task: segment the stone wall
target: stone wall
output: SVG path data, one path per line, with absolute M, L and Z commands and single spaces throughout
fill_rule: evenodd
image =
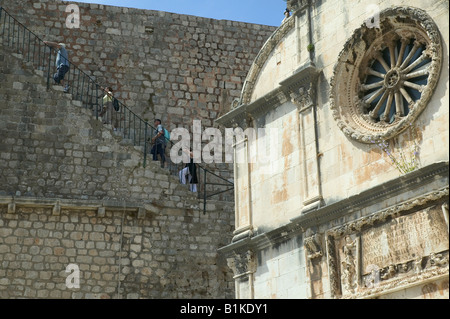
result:
M 204 215 L 201 210 L 181 208 L 163 208 L 157 213 L 147 212 L 144 218 L 138 218 L 137 203 L 122 201 L 101 204 L 97 201 L 52 200 L 48 199 L 0 197 L 0 298 L 65 298 L 69 299 L 90 298 L 232 298 L 234 289 L 231 276 L 225 262 L 217 255 L 216 248 L 226 243 L 226 233 L 231 231 L 230 218 L 231 212 L 218 204 Z M 69 286 L 76 282 L 68 276 L 73 274 L 68 268 L 70 264 L 77 265 L 79 272 L 79 288 Z M 54 210 L 56 204 L 61 210 Z
M 19 55 L 14 53 L 0 42 L 0 151 L 0 298 L 232 298 L 234 289 L 231 274 L 216 250 L 230 240 L 233 227 L 233 203 L 208 201 L 204 215 L 201 201 L 165 169 L 150 161 L 143 167 L 143 152 L 115 134 L 113 130 L 105 126 L 69 94 L 64 94 L 58 86 L 47 87 L 43 72 L 36 70 Z M 66 283 L 72 265 L 79 270 L 80 288 L 71 288 Z
M 112 86 L 116 96 L 136 114 L 153 125 L 153 118 L 160 118 L 167 129 L 172 130 L 177 127 L 185 127 L 192 133 L 193 120 L 201 120 L 203 128 L 215 126 L 214 121 L 219 115 L 227 112 L 233 100 L 240 96 L 241 88 L 251 64 L 264 43 L 276 28 L 272 26 L 267 26 L 224 20 L 219 20 L 157 11 L 72 2 L 64 2 L 53 0 L 29 1 L 18 1 L 4 0 L 1 5 L 11 14 L 42 39 L 46 40 L 66 43 L 70 60 L 104 86 Z M 70 13 L 65 11 L 70 3 L 79 6 L 80 22 L 79 28 L 67 28 L 66 21 Z M 232 168 L 226 164 L 209 164 L 208 169 L 225 178 L 233 178 Z M 233 200 L 224 194 L 222 200 Z
M 90 71 L 101 85 L 112 85 L 118 97 L 137 114 L 153 123 L 153 117 L 161 118 L 170 130 L 178 126 L 190 128 L 194 119 L 202 119 L 202 125 L 211 127 L 215 118 L 229 110 L 232 101 L 240 96 L 240 91 L 250 66 L 263 44 L 275 29 L 275 27 L 223 20 L 217 20 L 150 10 L 145 10 L 71 2 L 80 8 L 80 28 L 67 28 L 66 21 L 68 15 L 65 11 L 69 3 L 54 0 L 20 1 L 3 0 L 1 5 L 10 13 L 42 39 L 66 43 L 71 61 L 83 70 Z

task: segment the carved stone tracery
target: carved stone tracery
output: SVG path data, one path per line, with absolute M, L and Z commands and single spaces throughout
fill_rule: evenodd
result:
M 395 136 L 405 129 L 416 119 L 426 106 L 430 99 L 438 80 L 442 63 L 442 46 L 439 32 L 435 23 L 423 10 L 407 7 L 395 7 L 384 10 L 380 13 L 380 28 L 369 27 L 365 24 L 355 31 L 352 37 L 348 40 L 339 56 L 331 82 L 331 108 L 339 128 L 348 136 L 361 142 L 368 143 L 382 139 L 388 139 Z

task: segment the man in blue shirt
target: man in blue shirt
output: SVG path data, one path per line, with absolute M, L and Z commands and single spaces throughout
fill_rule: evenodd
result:
M 56 84 L 60 84 L 63 85 L 64 87 L 64 91 L 66 94 L 68 91 L 69 87 L 68 83 L 64 86 L 64 79 L 65 74 L 69 71 L 69 65 L 68 54 L 66 49 L 64 43 L 57 43 L 49 41 L 44 41 L 45 44 L 49 46 L 58 50 L 57 56 L 56 59 L 56 65 L 57 71 L 53 76 L 53 78 Z
M 164 167 L 165 158 L 165 154 L 166 140 L 164 136 L 164 129 L 162 125 L 161 124 L 161 120 L 159 119 L 155 119 L 154 124 L 156 128 L 154 134 L 155 134 L 152 139 L 152 142 L 153 146 L 151 150 L 151 154 L 153 155 L 153 161 L 157 161 L 157 155 L 159 154 L 161 158 L 161 167 Z

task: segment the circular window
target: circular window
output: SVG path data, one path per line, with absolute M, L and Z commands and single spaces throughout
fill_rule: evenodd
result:
M 332 89 L 331 98 L 331 108 L 339 126 L 346 135 L 361 142 L 369 143 L 375 140 L 392 138 L 403 130 L 418 117 L 425 107 L 430 98 L 438 79 L 441 67 L 442 51 L 439 33 L 436 26 L 429 16 L 422 10 L 414 8 L 391 8 L 380 12 L 379 27 L 370 28 L 364 25 L 355 32 L 345 45 L 339 56 L 331 82 Z

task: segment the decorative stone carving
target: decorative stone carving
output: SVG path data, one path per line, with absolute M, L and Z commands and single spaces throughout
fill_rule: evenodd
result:
M 234 98 L 231 104 L 231 109 L 234 109 L 240 105 L 240 101 L 239 98 L 235 98 L 235 100 Z
M 300 9 L 302 9 L 310 3 L 310 0 L 287 0 L 287 8 L 292 12 L 294 12 Z
M 309 87 L 305 87 L 303 86 L 298 89 L 298 92 L 294 92 L 290 93 L 291 101 L 298 106 L 299 110 L 310 107 L 314 105 L 314 96 L 315 98 L 314 86 L 310 82 Z
M 247 251 L 235 253 L 233 257 L 227 258 L 227 264 L 230 269 L 232 269 L 235 278 L 241 277 L 252 273 L 256 272 L 256 267 L 257 267 L 255 255 L 252 250 L 247 250 Z
M 429 101 L 437 83 L 442 65 L 442 47 L 440 35 L 437 26 L 425 11 L 416 8 L 404 7 L 396 7 L 383 10 L 380 14 L 380 28 L 369 27 L 364 23 L 346 43 L 338 58 L 331 82 L 331 109 L 339 127 L 346 135 L 360 142 L 369 143 L 382 139 L 392 138 L 408 127 L 424 109 Z
M 448 259 L 447 257 L 443 257 L 442 254 L 438 254 L 432 253 L 430 256 L 430 262 L 432 266 L 435 266 L 440 267 L 444 266 L 448 264 Z
M 423 257 L 422 256 L 418 256 L 414 259 L 413 263 L 414 265 L 414 269 L 417 275 L 418 274 L 422 271 L 423 266 L 422 265 L 423 261 Z
M 395 265 L 394 264 L 390 264 L 385 271 L 381 276 L 381 279 L 386 280 L 391 278 L 395 276 L 397 272 L 397 269 Z
M 345 242 L 343 248 L 342 248 L 344 256 L 344 260 L 341 262 L 342 266 L 341 276 L 341 280 L 346 290 L 353 293 L 355 288 L 356 280 L 356 266 L 357 268 L 355 255 L 356 245 L 356 240 L 352 240 L 352 238 L 348 234 L 345 238 Z
M 381 293 L 387 293 L 388 291 L 429 279 L 443 278 L 448 275 L 448 234 L 444 219 L 440 214 L 440 207 L 438 202 L 448 197 L 449 187 L 442 189 L 408 201 L 328 231 L 325 236 L 331 295 L 335 298 L 359 298 Z M 388 242 L 388 238 L 381 236 L 390 230 L 404 233 L 411 226 L 417 233 L 427 237 L 432 246 L 425 247 L 401 241 L 410 238 L 410 234 L 397 237 L 399 241 L 392 248 L 384 247 L 382 251 L 377 253 L 376 247 L 370 247 L 377 244 L 377 238 L 383 238 L 382 242 Z M 352 234 L 356 234 L 361 242 L 358 249 L 358 241 L 352 240 Z M 370 246 L 365 246 L 364 242 L 366 238 Z
M 305 238 L 304 241 L 304 247 L 306 248 L 307 254 L 308 259 L 314 259 L 322 256 L 323 255 L 321 247 L 320 238 L 318 234 L 313 235 Z

